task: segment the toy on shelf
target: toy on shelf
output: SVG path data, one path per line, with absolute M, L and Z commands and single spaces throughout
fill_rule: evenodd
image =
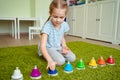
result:
M 16 69 L 14 71 L 13 75 L 11 77 L 12 79 L 10 80 L 23 80 L 23 74 L 22 76 L 21 72 L 17 66 Z
M 106 63 L 103 57 L 101 56 L 99 60 L 98 59 L 98 64 L 102 67 L 106 65 Z
M 49 68 L 48 73 L 48 75 L 53 76 L 57 76 L 58 75 L 58 71 L 56 69 L 54 70 L 50 70 Z
M 41 78 L 41 74 L 39 70 L 36 65 L 35 66 L 32 70 L 31 75 L 30 74 L 31 79 L 40 79 Z
M 68 61 L 64 68 L 64 72 L 69 73 L 73 72 L 73 68 L 69 61 Z
M 109 56 L 109 58 L 107 60 L 107 64 L 110 65 L 115 65 L 115 62 L 113 57 L 111 56 L 113 55 Z
M 85 68 L 85 67 L 84 63 L 82 59 L 80 59 L 76 66 L 77 66 L 77 69 L 80 70 L 84 70 Z
M 95 59 L 94 58 L 93 56 L 89 63 L 89 66 L 92 68 L 97 68 L 97 64 Z

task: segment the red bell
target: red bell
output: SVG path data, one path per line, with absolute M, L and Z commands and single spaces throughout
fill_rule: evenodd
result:
M 107 64 L 110 65 L 115 65 L 115 62 L 113 57 L 111 55 L 107 60 Z

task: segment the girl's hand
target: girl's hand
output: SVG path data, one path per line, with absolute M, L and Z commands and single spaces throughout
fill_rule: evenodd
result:
M 64 54 L 68 54 L 69 48 L 67 47 L 63 47 L 62 50 L 63 55 Z
M 58 63 L 53 61 L 49 61 L 47 67 L 47 69 L 50 68 L 50 70 L 55 70 L 56 66 L 57 63 L 58 65 Z

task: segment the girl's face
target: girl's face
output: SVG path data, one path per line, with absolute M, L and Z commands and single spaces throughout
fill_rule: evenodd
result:
M 55 27 L 59 27 L 64 20 L 66 16 L 65 12 L 66 14 L 66 9 L 58 9 L 56 7 L 50 15 L 51 15 L 51 20 L 53 24 Z

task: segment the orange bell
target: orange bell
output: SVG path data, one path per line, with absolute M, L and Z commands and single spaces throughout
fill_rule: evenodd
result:
M 98 60 L 98 64 L 101 66 L 105 66 L 106 64 L 106 63 L 103 57 L 101 56 L 102 57 Z

